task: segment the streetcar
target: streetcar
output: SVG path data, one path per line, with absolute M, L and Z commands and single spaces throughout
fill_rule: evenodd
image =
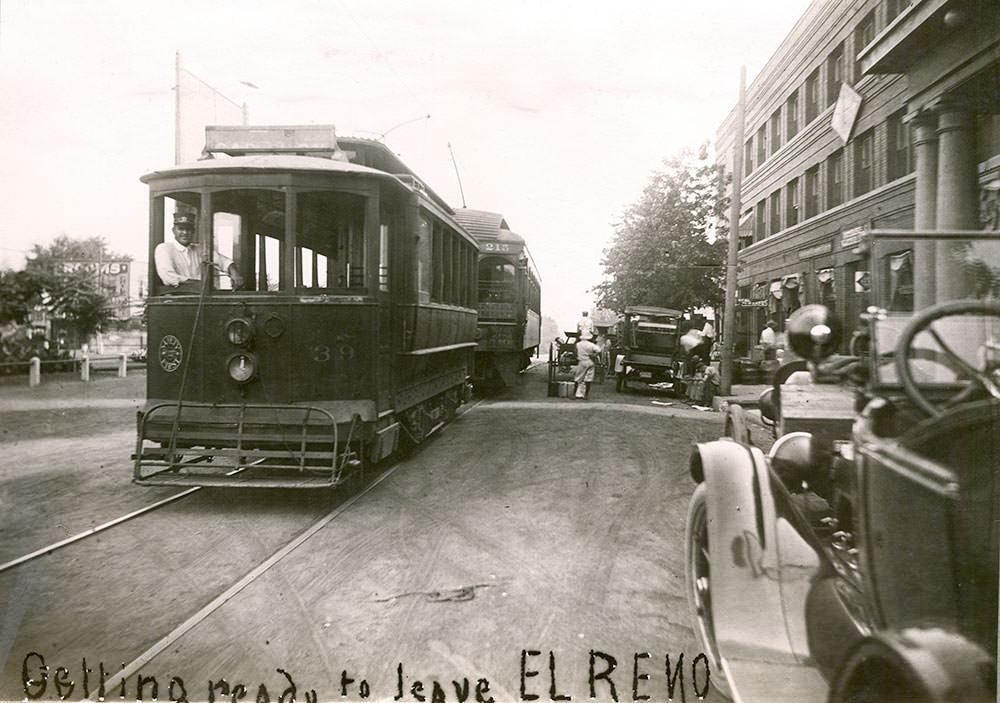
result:
M 455 218 L 455 211 L 381 142 L 338 136 L 332 125 L 280 127 L 207 127 L 203 159 L 155 171 L 140 178 L 149 188 L 148 398 L 138 415 L 133 481 L 139 484 L 308 488 L 338 485 L 398 451 L 418 444 L 451 418 L 469 395 L 476 338 L 477 243 Z M 160 267 L 193 255 L 179 243 L 186 227 L 193 227 L 202 276 L 185 282 Z
M 502 214 L 467 208 L 458 208 L 454 216 L 479 243 L 477 308 L 478 314 L 477 342 L 473 380 L 478 387 L 514 386 L 520 372 L 527 368 L 540 343 L 541 326 L 540 303 L 540 278 L 523 237 L 511 231 Z

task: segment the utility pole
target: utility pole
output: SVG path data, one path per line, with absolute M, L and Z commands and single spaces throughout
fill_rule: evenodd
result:
M 725 296 L 720 371 L 720 395 L 727 395 L 731 393 L 735 339 L 735 317 L 737 280 L 737 268 L 741 203 L 741 189 L 743 166 L 743 154 L 745 110 L 745 84 L 746 68 L 742 65 L 740 71 L 739 94 L 735 119 L 735 138 L 733 148 L 733 168 L 728 249 L 726 272 L 726 292 Z
M 179 51 L 175 52 L 175 84 L 174 88 L 175 92 L 175 164 L 180 164 L 182 160 L 182 140 L 181 117 L 181 56 Z

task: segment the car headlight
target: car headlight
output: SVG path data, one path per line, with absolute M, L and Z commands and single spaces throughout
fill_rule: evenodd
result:
M 238 383 L 246 383 L 251 381 L 256 377 L 259 365 L 258 360 L 255 354 L 248 352 L 239 352 L 230 356 L 226 363 L 227 370 L 231 378 Z
M 247 347 L 253 339 L 253 326 L 251 321 L 244 318 L 234 318 L 227 322 L 225 328 L 227 338 L 229 342 L 237 346 Z

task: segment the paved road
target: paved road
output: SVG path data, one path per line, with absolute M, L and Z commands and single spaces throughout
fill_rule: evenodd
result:
M 29 685 L 30 694 L 57 701 L 56 667 L 66 667 L 62 689 L 68 701 L 84 699 L 82 661 L 87 660 L 89 693 L 96 697 L 101 662 L 109 676 L 138 659 L 145 701 L 152 698 L 152 677 L 161 699 L 209 700 L 212 681 L 216 700 L 252 700 L 264 692 L 275 702 L 294 682 L 297 701 L 314 689 L 319 700 L 477 700 L 590 699 L 632 699 L 633 692 L 661 701 L 668 697 L 667 656 L 676 687 L 685 687 L 689 698 L 704 684 L 683 592 L 683 522 L 693 486 L 686 472 L 691 443 L 719 435 L 722 416 L 640 393 L 616 395 L 612 384 L 596 385 L 588 401 L 546 397 L 544 369 L 535 369 L 518 389 L 472 404 L 460 418 L 363 495 L 282 491 L 207 491 L 0 575 L 0 590 L 7 608 L 0 636 L 0 699 L 23 699 L 22 664 L 39 683 L 41 656 L 49 668 L 47 682 Z M 130 485 L 131 427 L 112 424 L 96 427 L 93 437 L 19 439 L 0 460 L 4 560 L 45 544 L 55 535 L 104 521 L 169 492 Z M 327 520 L 291 551 L 269 558 L 319 520 Z M 125 698 L 135 700 L 139 683 L 130 666 Z

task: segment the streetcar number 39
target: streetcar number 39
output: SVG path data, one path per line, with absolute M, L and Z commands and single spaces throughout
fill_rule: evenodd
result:
M 333 348 L 327 345 L 315 345 L 312 349 L 312 360 L 316 362 L 330 362 L 335 354 L 338 361 L 344 361 L 353 359 L 355 355 L 355 351 L 352 346 L 345 344 L 340 344 Z

